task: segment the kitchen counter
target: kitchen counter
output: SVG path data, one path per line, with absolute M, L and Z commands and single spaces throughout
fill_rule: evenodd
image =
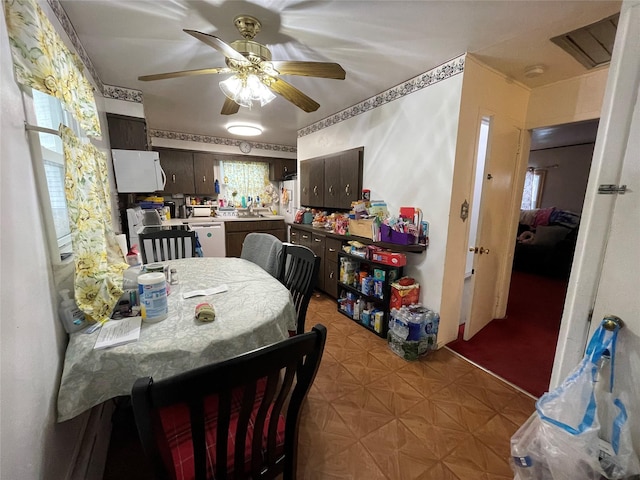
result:
M 239 217 L 224 217 L 220 216 L 214 217 L 190 217 L 185 219 L 183 218 L 173 218 L 162 223 L 164 225 L 178 225 L 194 223 L 228 222 L 236 222 L 280 220 L 280 221 L 284 221 L 284 216 L 278 215 L 263 214 L 263 216 L 255 217 L 237 216 Z
M 163 222 L 162 225 L 167 226 L 203 224 L 218 224 L 218 228 L 224 226 L 224 229 L 217 228 L 220 231 L 224 231 L 225 243 L 225 253 L 227 257 L 240 257 L 244 238 L 250 233 L 255 232 L 268 233 L 277 237 L 282 241 L 287 241 L 287 230 L 285 225 L 284 216 L 265 214 L 261 214 L 264 216 L 213 217 L 190 217 L 186 219 L 176 218 Z

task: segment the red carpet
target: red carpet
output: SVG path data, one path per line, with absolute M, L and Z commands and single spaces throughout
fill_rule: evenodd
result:
M 539 397 L 548 389 L 567 286 L 567 281 L 514 271 L 512 277 L 506 318 L 493 320 L 469 341 L 462 340 L 463 325 L 461 326 L 458 339 L 446 345 L 461 355 L 535 396 Z

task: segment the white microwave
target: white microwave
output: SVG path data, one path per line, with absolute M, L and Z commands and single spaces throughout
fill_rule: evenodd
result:
M 147 151 L 121 150 L 114 149 L 112 152 L 113 163 L 117 190 L 120 193 L 147 193 L 165 190 L 166 176 L 160 165 L 159 156 L 159 152 Z

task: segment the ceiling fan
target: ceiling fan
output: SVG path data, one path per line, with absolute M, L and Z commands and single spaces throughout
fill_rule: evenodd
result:
M 233 74 L 233 76 L 221 83 L 221 88 L 227 97 L 221 111 L 224 116 L 237 113 L 241 105 L 250 107 L 255 99 L 230 94 L 229 89 L 242 89 L 245 93 L 249 91 L 247 87 L 262 90 L 263 94 L 274 97 L 273 92 L 281 96 L 306 112 L 313 112 L 321 106 L 314 100 L 280 77 L 280 75 L 292 75 L 345 80 L 346 72 L 338 63 L 301 61 L 272 61 L 271 51 L 265 46 L 252 40 L 260 30 L 261 24 L 259 20 L 249 15 L 238 15 L 233 21 L 243 38 L 228 44 L 216 36 L 188 29 L 182 30 L 197 39 L 214 48 L 224 55 L 227 67 L 218 67 L 141 76 L 137 78 L 142 81 L 147 81 L 206 74 Z M 271 99 L 263 99 L 263 105 Z

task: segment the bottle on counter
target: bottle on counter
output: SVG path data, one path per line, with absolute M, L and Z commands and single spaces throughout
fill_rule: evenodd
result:
M 74 299 L 70 298 L 70 290 L 65 289 L 60 291 L 62 299 L 59 309 L 60 318 L 66 331 L 70 334 L 81 330 L 87 326 L 88 322 L 83 311 L 81 311 L 76 304 Z

